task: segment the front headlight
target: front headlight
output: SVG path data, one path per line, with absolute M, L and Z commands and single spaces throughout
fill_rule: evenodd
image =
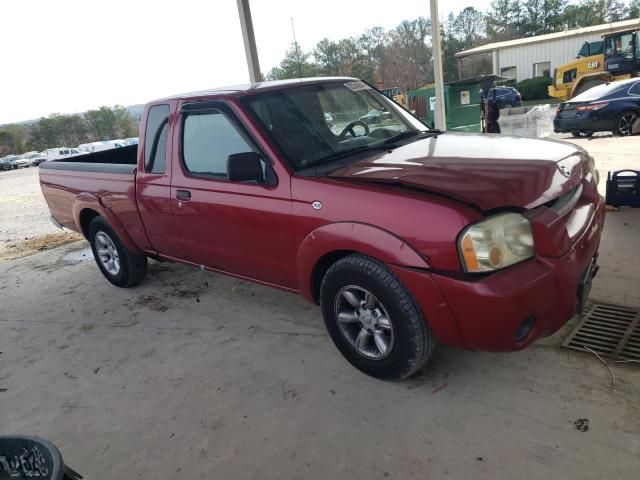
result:
M 534 242 L 530 223 L 526 217 L 518 213 L 501 213 L 467 227 L 462 233 L 459 238 L 458 248 L 463 267 L 466 272 L 485 272 L 498 270 L 530 258 L 534 256 Z

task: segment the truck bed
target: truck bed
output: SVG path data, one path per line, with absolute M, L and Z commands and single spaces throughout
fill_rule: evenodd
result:
M 67 170 L 95 172 L 116 173 L 132 174 L 136 168 L 137 158 L 137 145 L 131 145 L 129 146 L 76 156 L 63 159 L 44 162 L 40 165 L 41 169 Z
M 122 223 L 136 232 L 142 228 L 135 199 L 135 180 L 137 145 L 124 147 L 58 160 L 44 162 L 38 167 L 42 189 L 52 215 L 56 222 L 69 229 L 82 232 L 83 225 L 79 224 L 82 209 L 95 205 L 108 210 Z

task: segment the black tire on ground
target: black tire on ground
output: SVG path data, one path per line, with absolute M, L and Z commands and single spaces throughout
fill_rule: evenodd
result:
M 374 377 L 389 380 L 396 380 L 408 377 L 421 368 L 429 359 L 435 349 L 435 339 L 429 326 L 416 302 L 397 277 L 381 262 L 360 254 L 352 254 L 336 262 L 327 272 L 322 280 L 320 292 L 320 303 L 326 327 L 335 345 L 349 362 L 363 372 Z M 341 328 L 338 322 L 338 306 L 344 299 L 340 292 L 351 286 L 369 291 L 379 302 L 389 316 L 393 338 L 386 355 L 382 358 L 369 358 L 360 353 Z M 361 323 L 357 321 L 352 324 L 357 329 L 361 329 Z
M 627 136 L 633 134 L 633 126 L 638 119 L 640 115 L 636 112 L 631 110 L 627 110 L 622 113 L 616 120 L 615 128 L 612 132 L 614 136 Z
M 575 138 L 587 138 L 592 137 L 594 132 L 590 131 L 574 131 L 576 132 L 571 132 L 571 135 Z
M 97 265 L 104 276 L 114 285 L 125 288 L 134 286 L 140 283 L 146 274 L 147 266 L 147 257 L 143 255 L 137 255 L 126 248 L 116 233 L 102 216 L 97 216 L 91 221 L 89 229 L 89 240 Z M 100 259 L 96 237 L 100 234 L 101 239 L 104 234 L 110 239 L 117 252 L 119 263 L 119 267 L 116 273 L 110 273 Z

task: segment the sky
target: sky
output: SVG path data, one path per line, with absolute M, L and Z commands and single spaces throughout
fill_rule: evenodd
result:
M 236 0 L 0 0 L 0 39 L 2 68 L 0 72 L 0 124 L 34 119 L 54 113 L 77 113 L 103 105 L 132 105 L 178 93 L 248 82 L 248 74 L 238 15 Z M 422 16 L 429 17 L 429 0 L 379 0 L 357 1 L 333 0 L 250 0 L 261 70 L 264 74 L 277 65 L 292 42 L 291 16 L 294 20 L 297 40 L 304 50 L 311 50 L 322 37 L 334 40 L 356 35 L 373 26 L 393 28 L 403 20 Z M 440 3 L 440 16 L 443 20 L 450 11 L 457 12 L 470 5 L 482 10 L 489 9 L 490 0 L 447 0 Z

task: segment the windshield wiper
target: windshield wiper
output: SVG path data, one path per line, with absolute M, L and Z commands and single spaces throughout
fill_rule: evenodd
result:
M 355 154 L 371 150 L 375 150 L 381 148 L 381 146 L 362 145 L 348 150 L 341 151 L 322 158 L 310 165 L 310 167 L 317 166 L 327 163 Z
M 331 169 L 339 168 L 341 165 L 336 166 L 334 162 L 356 154 L 369 151 L 384 150 L 388 149 L 389 147 L 383 144 L 379 145 L 364 145 L 332 154 L 317 160 L 313 163 L 306 166 L 297 172 L 298 174 L 311 173 L 317 173 L 319 168 L 325 167 L 334 164 Z
M 384 141 L 384 145 L 392 144 L 403 139 L 421 135 L 436 136 L 444 132 L 436 129 L 432 129 L 430 130 L 408 130 L 388 138 Z
M 428 135 L 429 136 L 436 136 L 444 132 L 435 129 L 429 130 L 408 130 L 388 138 L 380 144 L 368 145 L 364 145 L 332 154 L 317 160 L 311 164 L 307 165 L 296 173 L 298 174 L 313 173 L 317 173 L 318 169 L 335 163 L 338 160 L 360 153 L 370 151 L 385 150 L 396 147 L 395 143 L 400 140 L 416 136 Z M 332 170 L 341 166 L 332 165 Z

